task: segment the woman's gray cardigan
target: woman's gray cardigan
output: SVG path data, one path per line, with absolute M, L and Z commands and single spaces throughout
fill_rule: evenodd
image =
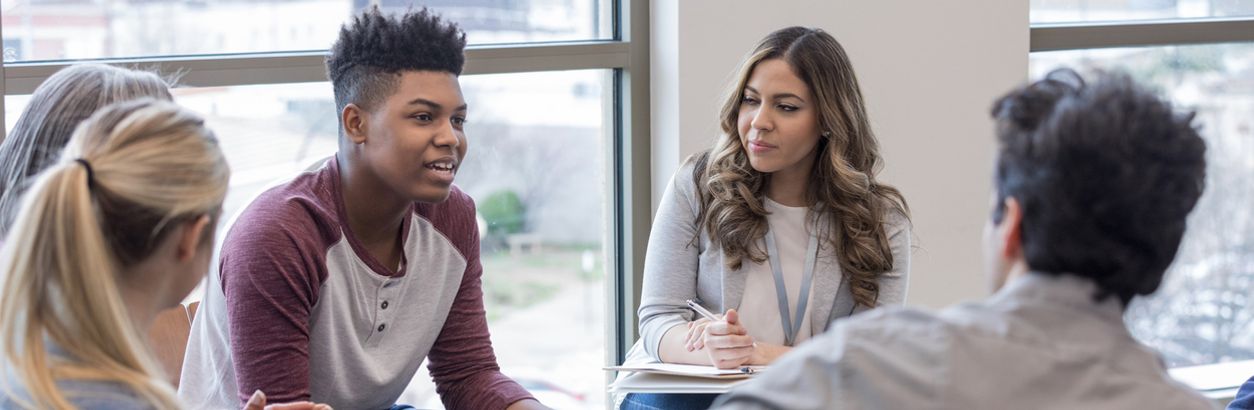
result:
M 745 288 L 748 263 L 740 270 L 727 270 L 722 249 L 712 246 L 706 232 L 698 228 L 696 218 L 700 208 L 693 179 L 694 161 L 689 160 L 676 173 L 663 196 L 653 223 L 646 254 L 641 302 L 638 312 L 643 349 L 655 361 L 659 360 L 659 346 L 665 332 L 673 326 L 692 320 L 693 313 L 685 304 L 686 299 L 693 299 L 716 313 L 739 307 Z M 828 245 L 816 261 L 810 316 L 812 334 L 817 335 L 823 332 L 833 320 L 866 310 L 865 306 L 855 306 L 847 280 L 843 280 L 838 262 Z M 893 270 L 880 275 L 877 305 L 901 305 L 905 301 L 910 258 L 911 235 L 909 223 L 903 214 L 893 211 L 884 223 L 893 256 Z M 699 230 L 701 235 L 694 247 L 692 240 Z

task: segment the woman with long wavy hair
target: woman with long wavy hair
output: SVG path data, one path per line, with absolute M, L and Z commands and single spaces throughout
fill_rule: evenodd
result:
M 8 231 L 18 211 L 22 195 L 38 173 L 55 163 L 77 125 L 102 107 L 117 102 L 146 98 L 173 101 L 165 80 L 153 73 L 100 64 L 75 64 L 54 73 L 37 88 L 9 134 L 0 144 L 0 239 Z
M 858 82 L 845 51 L 833 37 L 818 29 L 792 27 L 775 31 L 762 40 L 742 64 L 720 112 L 721 135 L 711 149 L 688 160 L 676 174 L 661 201 L 654 223 L 646 256 L 641 305 L 639 311 L 641 339 L 629 359 L 733 368 L 746 365 L 765 365 L 803 341 L 826 330 L 831 321 L 882 305 L 903 304 L 909 267 L 910 227 L 906 202 L 898 190 L 875 179 L 881 161 Z M 713 399 L 712 395 L 632 395 L 628 396 L 623 407 L 706 408 Z M 685 304 L 690 300 L 719 315 L 707 320 Z

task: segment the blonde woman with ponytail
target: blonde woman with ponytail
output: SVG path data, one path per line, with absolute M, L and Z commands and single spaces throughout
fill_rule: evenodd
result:
M 206 273 L 209 265 L 214 231 L 227 190 L 229 169 L 215 138 L 201 118 L 169 102 L 146 99 L 106 106 L 77 127 L 59 160 L 40 173 L 24 198 L 0 257 L 0 350 L 5 378 L 0 379 L 0 408 L 53 409 L 172 409 L 181 407 L 150 354 L 142 334 L 159 311 L 178 305 Z
M 0 258 L 3 288 L 0 295 L 0 340 L 6 375 L 0 407 L 69 409 L 74 408 L 178 408 L 173 390 L 157 372 L 141 333 L 159 310 L 177 305 L 206 272 L 210 259 L 214 226 L 226 193 L 229 170 L 215 139 L 200 118 L 167 102 L 139 100 L 106 107 L 78 126 L 59 160 L 38 176 L 22 203 Z
M 799 344 L 826 331 L 832 321 L 879 306 L 903 304 L 909 268 L 910 230 L 906 202 L 898 190 L 876 179 L 881 160 L 852 64 L 842 46 L 830 35 L 818 29 L 791 26 L 768 34 L 741 64 L 718 117 L 722 132 L 711 149 L 695 156 L 679 169 L 660 201 L 647 249 L 639 314 L 641 339 L 627 360 L 712 365 L 721 368 L 769 364 Z M 627 395 L 622 408 L 708 408 L 714 395 L 634 395 Z M 697 310 L 713 311 L 713 318 L 704 318 Z

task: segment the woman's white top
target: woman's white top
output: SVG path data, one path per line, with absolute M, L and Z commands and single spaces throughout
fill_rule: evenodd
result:
M 784 282 L 788 297 L 788 308 L 790 313 L 795 312 L 798 304 L 808 241 L 814 225 L 808 218 L 808 208 L 786 206 L 764 197 L 764 206 L 769 213 L 767 220 L 777 243 Z M 760 263 L 746 262 L 747 275 L 744 293 L 738 310 L 742 323 L 756 341 L 783 345 L 785 340 L 778 304 L 776 286 L 769 260 Z M 811 326 L 802 326 L 796 337 L 797 344 L 812 336 Z M 811 304 L 807 308 L 802 323 L 809 323 Z M 814 289 L 810 288 L 811 301 Z

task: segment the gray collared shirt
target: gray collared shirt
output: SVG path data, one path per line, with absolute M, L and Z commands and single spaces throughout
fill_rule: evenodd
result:
M 835 323 L 827 333 L 809 341 L 775 363 L 768 371 L 724 396 L 713 407 L 723 409 L 1107 409 L 1210 409 L 1213 403 L 1170 378 L 1157 353 L 1133 339 L 1122 321 L 1122 308 L 1113 297 L 1098 303 L 1092 299 L 1095 284 L 1079 277 L 1030 274 L 1016 280 L 988 300 L 962 304 L 935 313 L 903 308 L 878 309 Z

